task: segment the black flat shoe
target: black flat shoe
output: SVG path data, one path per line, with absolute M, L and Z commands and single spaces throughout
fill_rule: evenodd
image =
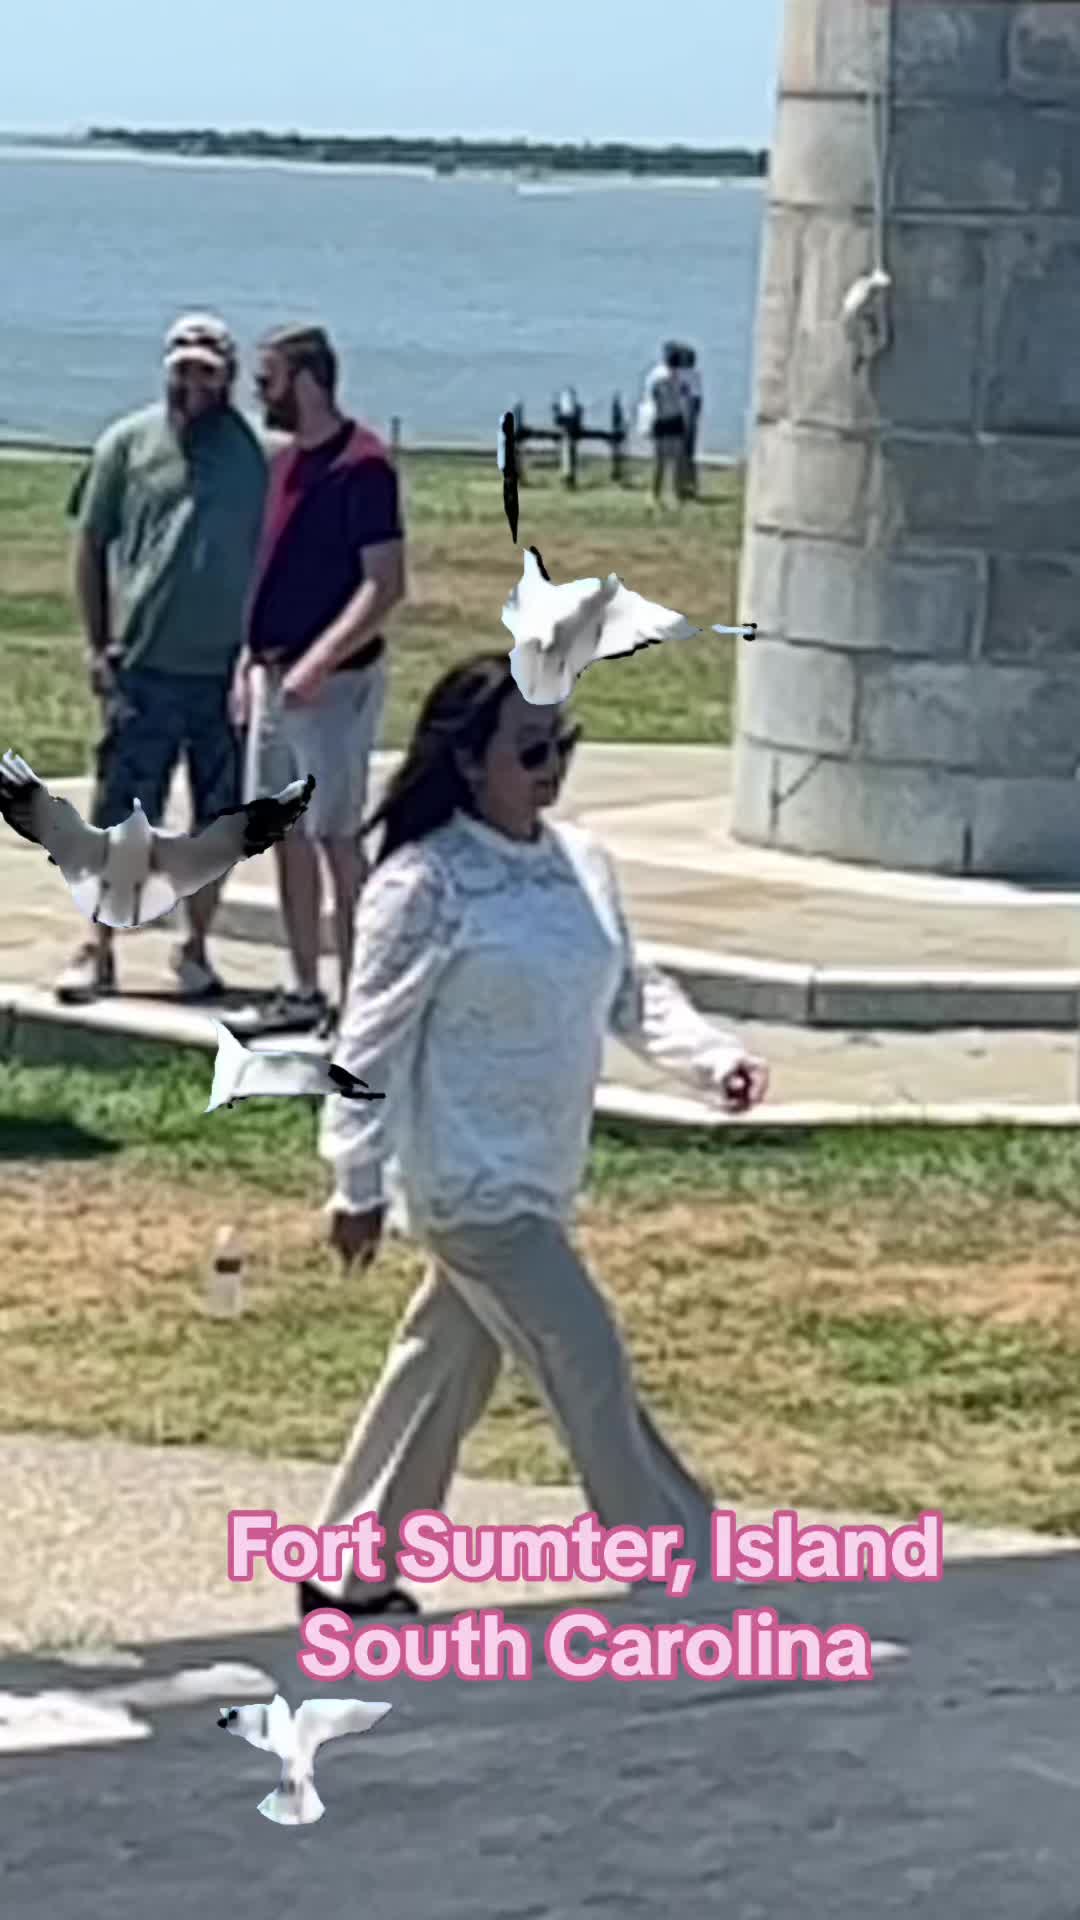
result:
M 376 1595 L 365 1601 L 345 1601 L 333 1599 L 308 1582 L 300 1582 L 297 1593 L 298 1607 L 301 1617 L 323 1608 L 335 1608 L 356 1619 L 398 1614 L 418 1617 L 420 1610 L 415 1600 L 400 1589 L 392 1589 L 387 1593 Z

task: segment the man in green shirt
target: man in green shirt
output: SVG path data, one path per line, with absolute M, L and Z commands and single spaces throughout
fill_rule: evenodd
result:
M 240 745 L 229 714 L 229 689 L 244 635 L 245 612 L 265 505 L 267 465 L 259 440 L 232 403 L 238 357 L 230 332 L 214 315 L 190 315 L 176 323 L 165 340 L 165 399 L 110 426 L 96 447 L 78 509 L 76 591 L 86 643 L 91 687 L 102 708 L 103 734 L 98 751 L 93 824 L 106 829 L 127 817 L 137 797 L 152 824 L 160 823 L 179 758 L 186 754 L 196 828 L 241 800 Z M 191 936 L 172 956 L 173 971 L 185 997 L 209 997 L 224 990 L 207 957 L 206 940 L 222 887 L 219 882 L 185 903 Z M 56 983 L 63 1000 L 87 1000 L 116 989 L 112 930 L 99 926 Z

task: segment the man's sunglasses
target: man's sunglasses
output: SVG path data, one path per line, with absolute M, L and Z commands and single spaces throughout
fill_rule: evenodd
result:
M 561 765 L 565 763 L 573 752 L 581 737 L 583 729 L 579 726 L 562 735 L 552 736 L 546 740 L 536 742 L 519 750 L 520 765 L 524 770 L 535 771 L 545 765 L 554 751 Z

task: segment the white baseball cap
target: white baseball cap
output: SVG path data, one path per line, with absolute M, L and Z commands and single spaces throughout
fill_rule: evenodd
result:
M 165 341 L 164 359 L 167 369 L 188 361 L 196 361 L 220 371 L 233 371 L 236 365 L 237 355 L 236 345 L 228 326 L 217 316 L 204 313 L 192 313 L 179 318 L 170 328 Z

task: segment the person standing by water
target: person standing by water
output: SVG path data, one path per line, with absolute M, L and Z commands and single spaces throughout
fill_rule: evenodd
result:
M 698 482 L 696 458 L 700 421 L 703 408 L 702 382 L 694 349 L 687 346 L 680 349 L 680 367 L 679 382 L 685 422 L 684 433 L 682 490 L 685 497 L 696 499 L 698 495 Z
M 77 521 L 76 594 L 84 633 L 91 689 L 103 717 L 90 822 L 102 829 L 121 823 L 139 799 L 151 824 L 161 823 L 177 761 L 186 753 L 196 829 L 241 800 L 239 749 L 229 712 L 230 678 L 244 638 L 244 618 L 266 497 L 266 460 L 257 438 L 233 404 L 238 355 L 228 327 L 214 315 L 191 314 L 177 321 L 165 339 L 165 399 L 119 421 L 105 432 L 68 505 Z M 207 939 L 222 889 L 219 881 L 185 902 L 190 938 L 172 954 L 172 969 L 184 997 L 209 999 L 225 991 L 207 956 Z M 63 971 L 54 990 L 62 1001 L 84 1002 L 116 990 L 113 930 L 101 924 Z
M 349 1581 L 302 1587 L 301 1612 L 332 1603 L 356 1614 L 417 1609 L 391 1577 L 402 1519 L 417 1509 L 441 1510 L 464 1436 L 484 1412 L 505 1349 L 529 1371 L 548 1403 L 602 1524 L 680 1525 L 688 1552 L 708 1567 L 711 1499 L 669 1449 L 639 1402 L 616 1324 L 570 1241 L 569 1228 L 584 1170 L 606 1033 L 610 1032 L 732 1113 L 748 1111 L 767 1091 L 768 1069 L 695 1011 L 668 977 L 637 967 L 612 863 L 592 834 L 542 819 L 559 794 L 577 737 L 558 706 L 538 709 L 520 696 L 505 654 L 480 654 L 446 672 L 425 700 L 410 746 L 371 824 L 384 826 L 379 858 L 358 907 L 354 971 L 334 1059 L 387 1095 L 379 1103 L 326 1102 L 319 1147 L 335 1176 L 328 1237 L 346 1264 L 372 1261 L 386 1221 L 419 1239 L 431 1257 L 428 1276 L 411 1303 L 327 1496 L 324 1525 L 373 1510 L 386 1531 L 387 1582 L 376 1588 Z
M 333 1019 L 319 984 L 322 907 L 320 851 L 325 859 L 332 890 L 342 1003 L 350 975 L 354 909 L 366 872 L 360 833 L 366 807 L 369 767 L 386 695 L 384 620 L 405 593 L 404 536 L 396 474 L 381 440 L 341 412 L 337 402 L 338 362 L 324 329 L 304 326 L 271 332 L 260 351 L 256 384 L 267 427 L 289 433 L 293 442 L 274 459 L 264 538 L 251 605 L 247 643 L 237 668 L 232 710 L 241 728 L 251 720 L 251 675 L 258 667 L 266 672 L 268 697 L 255 745 L 257 791 L 264 795 L 311 774 L 318 784 L 304 821 L 275 849 L 281 902 L 295 980 L 252 1023 L 264 1028 L 326 1029 Z
M 682 497 L 682 475 L 685 459 L 686 418 L 681 387 L 680 349 L 677 343 L 668 340 L 664 346 L 661 360 L 648 374 L 639 411 L 639 430 L 651 439 L 653 451 L 652 495 L 656 505 L 661 502 L 665 475 L 670 475 L 672 495 L 677 503 Z

